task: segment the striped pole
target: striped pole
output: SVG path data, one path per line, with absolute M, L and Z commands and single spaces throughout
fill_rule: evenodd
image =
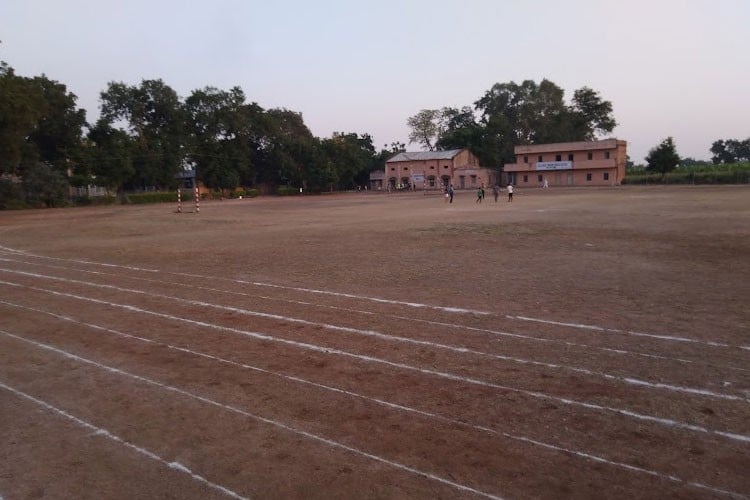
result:
M 200 199 L 200 195 L 198 186 L 196 181 L 194 188 L 195 208 L 195 213 L 199 213 L 200 209 L 199 204 Z
M 181 190 L 178 186 L 177 199 L 177 213 L 182 213 L 181 204 Z

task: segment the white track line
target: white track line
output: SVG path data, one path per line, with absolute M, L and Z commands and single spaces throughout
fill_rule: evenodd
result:
M 640 473 L 666 480 L 722 494 L 734 495 L 735 493 L 699 483 L 685 480 L 671 474 L 664 473 L 625 463 L 610 460 L 603 457 L 545 442 L 525 436 L 513 434 L 426 411 L 365 395 L 337 387 L 329 386 L 298 377 L 230 360 L 202 352 L 181 347 L 130 334 L 98 325 L 89 323 L 48 311 L 0 300 L 0 304 L 46 315 L 62 320 L 125 338 L 163 347 L 194 356 L 204 358 L 224 364 L 276 377 L 296 383 L 310 386 L 327 391 L 356 398 L 389 408 L 405 412 L 502 437 L 549 450 L 571 455 L 584 460 L 603 464 L 636 473 Z
M 13 254 L 17 254 L 44 259 L 59 260 L 94 265 L 154 273 L 163 273 L 192 278 L 228 281 L 236 283 L 265 287 L 341 297 L 409 307 L 431 309 L 454 313 L 464 313 L 482 315 L 492 314 L 490 312 L 457 307 L 441 306 L 373 297 L 323 290 L 289 286 L 260 282 L 241 280 L 187 273 L 181 273 L 136 267 L 95 262 L 91 261 L 50 257 L 13 249 L 0 245 L 0 249 Z
M 270 341 L 302 349 L 329 355 L 341 356 L 366 362 L 379 364 L 438 377 L 449 380 L 521 394 L 534 398 L 586 409 L 611 413 L 672 428 L 724 437 L 731 440 L 746 443 L 750 442 L 750 436 L 729 432 L 710 429 L 697 425 L 660 417 L 642 414 L 628 410 L 554 396 L 535 391 L 521 389 L 439 371 L 408 365 L 370 356 L 362 355 L 342 350 L 280 338 L 267 334 L 228 327 L 191 319 L 178 317 L 125 304 L 120 304 L 102 300 L 0 280 L 0 284 L 33 290 L 58 296 L 81 300 L 180 322 L 255 339 Z
M 736 346 L 720 342 L 708 341 L 690 338 L 655 334 L 609 328 L 592 325 L 561 322 L 521 316 L 506 315 L 505 317 L 509 319 L 547 324 L 601 332 L 650 338 L 672 342 L 691 343 L 701 344 L 714 347 L 747 349 L 749 347 L 744 345 Z
M 371 316 L 386 317 L 403 321 L 416 322 L 465 331 L 489 334 L 495 336 L 512 338 L 547 343 L 554 343 L 577 348 L 599 350 L 613 354 L 634 356 L 671 361 L 683 364 L 697 364 L 718 369 L 724 369 L 736 371 L 750 371 L 750 369 L 732 366 L 717 365 L 698 361 L 621 349 L 616 349 L 536 336 L 469 326 L 461 324 L 444 322 L 375 312 L 298 300 L 288 299 L 215 288 L 198 285 L 191 285 L 192 289 L 245 297 L 328 309 Z M 132 276 L 124 276 L 120 274 L 47 264 L 43 264 L 15 259 L 0 258 L 0 261 L 9 262 L 79 273 L 90 274 L 107 277 L 114 277 L 163 285 L 182 285 L 182 283 L 157 279 Z
M 712 391 L 706 389 L 662 383 L 656 383 L 633 377 L 619 376 L 568 365 L 563 365 L 483 352 L 473 349 L 385 334 L 372 330 L 365 330 L 309 321 L 298 318 L 266 313 L 182 298 L 112 285 L 102 284 L 23 271 L 0 268 L 0 272 L 6 272 L 36 278 L 63 282 L 159 298 L 197 306 L 216 309 L 246 315 L 322 328 L 334 331 L 372 337 L 387 341 L 405 343 L 449 351 L 460 354 L 466 354 L 491 358 L 503 361 L 558 370 L 564 370 L 593 377 L 603 378 L 610 381 L 652 390 L 662 390 L 718 399 L 750 403 L 750 399 L 740 396 Z
M 304 301 L 281 298 L 202 286 L 193 284 L 191 288 L 193 289 L 251 298 L 258 298 L 263 300 L 281 302 L 318 308 L 323 308 L 371 316 L 386 317 L 403 321 L 415 322 L 471 332 L 484 333 L 495 336 L 527 340 L 536 342 L 551 343 L 585 349 L 600 350 L 612 354 L 633 356 L 670 361 L 682 364 L 696 364 L 713 368 L 737 371 L 750 372 L 750 369 L 728 365 L 718 365 L 705 362 L 627 350 L 604 347 L 574 342 L 503 331 L 493 330 L 465 325 L 390 314 L 377 313 L 363 310 Z M 133 276 L 123 276 L 119 274 L 85 269 L 32 262 L 14 259 L 0 258 L 0 261 L 9 262 L 79 273 L 90 274 L 107 277 L 114 277 L 163 285 L 182 285 L 179 282 Z
M 286 286 L 275 284 L 227 278 L 136 267 L 82 260 L 51 257 L 14 249 L 0 245 L 0 251 L 4 251 L 10 254 L 49 260 L 80 263 L 90 265 L 172 275 L 192 278 L 198 278 L 214 281 L 219 280 L 233 283 L 298 291 L 308 293 L 322 294 L 347 298 L 419 308 L 441 310 L 446 312 L 495 316 L 497 314 L 491 312 L 454 307 L 447 307 L 387 299 L 323 290 Z M 555 324 L 584 330 L 652 338 L 664 341 L 675 342 L 689 342 L 701 344 L 712 347 L 735 348 L 750 350 L 750 345 L 733 346 L 729 344 L 669 335 L 644 333 L 583 324 L 557 322 L 549 320 L 524 316 L 500 315 L 509 319 Z
M 144 448 L 138 446 L 127 441 L 105 429 L 96 426 L 70 414 L 44 401 L 10 386 L 0 381 L 0 388 L 12 393 L 20 397 L 33 402 L 40 406 L 72 421 L 79 426 L 92 431 L 94 436 L 101 436 L 116 442 L 141 454 L 151 459 L 161 463 L 174 470 L 187 474 L 193 479 L 222 493 L 233 498 L 246 500 L 247 498 L 225 487 L 212 482 L 200 475 L 193 472 L 186 466 L 176 461 L 169 462 L 169 461 Z
M 75 361 L 91 365 L 114 374 L 126 377 L 205 403 L 255 420 L 275 427 L 299 436 L 366 458 L 405 472 L 441 483 L 461 491 L 472 493 L 487 498 L 502 500 L 500 497 L 417 469 L 344 444 L 294 427 L 287 424 L 246 411 L 231 405 L 224 404 L 200 395 L 166 384 L 82 357 L 47 344 L 41 343 L 0 329 L 1 334 L 52 352 Z

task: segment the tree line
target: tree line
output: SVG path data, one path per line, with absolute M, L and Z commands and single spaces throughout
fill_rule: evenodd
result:
M 20 187 L 27 201 L 51 206 L 61 203 L 68 185 L 77 186 L 100 185 L 114 192 L 177 188 L 175 174 L 185 168 L 196 168 L 198 178 L 209 189 L 224 190 L 245 187 L 291 185 L 313 191 L 347 189 L 368 183 L 370 171 L 384 168 L 386 158 L 405 149 L 402 143 L 394 143 L 377 151 L 369 134 L 335 132 L 331 138 L 316 138 L 304 123 L 301 113 L 282 108 L 264 109 L 255 102 L 249 102 L 240 87 L 225 90 L 209 87 L 195 90 L 183 100 L 163 80 L 143 80 L 138 86 L 112 81 L 100 95 L 100 118 L 93 123 L 87 123 L 85 110 L 76 107 L 77 97 L 62 84 L 45 76 L 27 77 L 16 75 L 13 69 L 2 61 L 0 65 L 0 177 L 6 180 L 0 188 L 0 197 L 9 197 L 14 186 L 8 179 L 22 180 Z
M 30 204 L 53 206 L 65 202 L 68 186 L 98 185 L 118 193 L 151 189 L 173 189 L 178 185 L 175 176 L 183 168 L 196 168 L 198 180 L 212 190 L 231 190 L 238 187 L 279 186 L 303 187 L 307 191 L 340 190 L 368 184 L 370 172 L 383 169 L 387 158 L 406 149 L 404 144 L 395 142 L 377 151 L 369 134 L 338 132 L 327 138 L 316 138 L 305 124 L 301 113 L 283 108 L 265 109 L 248 99 L 240 86 L 226 90 L 210 87 L 194 90 L 184 99 L 160 79 L 142 81 L 137 86 L 113 81 L 100 94 L 100 118 L 93 123 L 86 122 L 86 111 L 77 107 L 77 97 L 62 84 L 43 75 L 34 77 L 18 76 L 8 64 L 0 61 L 0 209 L 4 199 L 22 198 Z M 429 150 L 469 148 L 479 159 L 481 165 L 499 169 L 506 163 L 514 162 L 514 149 L 516 145 L 590 140 L 612 131 L 616 125 L 611 103 L 586 86 L 574 91 L 570 104 L 565 102 L 563 89 L 546 78 L 539 83 L 530 80 L 495 84 L 471 106 L 424 109 L 407 120 L 410 142 Z M 711 148 L 714 162 L 730 162 L 750 158 L 750 141 L 728 140 L 717 140 Z M 671 139 L 657 148 L 663 164 L 676 166 L 674 148 Z

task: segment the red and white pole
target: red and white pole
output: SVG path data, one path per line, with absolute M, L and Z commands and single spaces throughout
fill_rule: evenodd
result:
M 177 213 L 182 213 L 181 204 L 181 190 L 178 186 L 177 199 Z
M 197 214 L 200 210 L 199 204 L 200 198 L 199 188 L 196 181 L 194 189 L 195 207 L 195 211 Z

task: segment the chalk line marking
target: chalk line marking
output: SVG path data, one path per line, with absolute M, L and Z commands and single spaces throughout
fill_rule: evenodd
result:
M 376 338 L 387 341 L 398 342 L 450 351 L 455 353 L 479 356 L 520 364 L 567 371 L 652 390 L 663 390 L 705 397 L 750 403 L 750 399 L 740 396 L 712 391 L 705 389 L 662 383 L 655 383 L 633 377 L 614 375 L 573 366 L 563 365 L 483 352 L 473 349 L 385 334 L 377 331 L 360 329 L 310 321 L 298 318 L 254 311 L 195 300 L 187 299 L 140 290 L 120 287 L 113 285 L 102 284 L 23 271 L 0 268 L 0 272 L 4 272 L 44 279 L 136 294 L 165 299 L 187 304 L 227 311 L 239 314 L 323 328 L 334 331 Z
M 446 307 L 387 299 L 299 287 L 294 287 L 268 283 L 194 274 L 143 268 L 98 262 L 92 261 L 51 257 L 14 249 L 0 245 L 0 250 L 16 255 L 57 261 L 70 262 L 147 272 L 168 274 L 176 276 L 224 281 L 233 283 L 292 290 L 301 292 L 323 294 L 348 298 L 413 307 L 440 310 L 456 313 L 466 313 L 487 316 L 499 316 L 492 312 L 452 307 Z M 713 347 L 729 348 L 734 347 L 750 351 L 750 345 L 733 346 L 729 344 L 675 336 L 637 332 L 584 324 L 559 322 L 538 318 L 523 316 L 499 315 L 509 319 L 553 324 L 592 331 L 638 336 L 673 342 L 690 342 L 702 344 Z
M 123 332 L 72 318 L 49 311 L 0 300 L 1 304 L 46 315 L 125 338 L 163 347 L 232 366 L 276 377 L 304 385 L 308 385 L 319 389 L 360 399 L 391 409 L 398 410 L 447 423 L 472 429 L 561 453 L 568 454 L 587 461 L 591 461 L 626 470 L 630 472 L 640 473 L 718 493 L 732 495 L 735 493 L 699 483 L 688 481 L 671 474 L 658 472 L 650 469 L 612 460 L 593 454 L 537 440 L 529 437 L 496 430 L 489 427 L 471 423 L 453 418 L 400 404 L 372 397 L 337 387 L 329 386 L 298 377 L 223 358 L 199 351 L 189 349 Z
M 731 348 L 750 349 L 750 346 L 740 345 L 737 346 L 721 342 L 709 341 L 685 337 L 674 336 L 655 334 L 610 328 L 592 325 L 562 322 L 522 316 L 505 315 L 506 318 L 515 320 L 548 324 L 607 333 L 626 335 L 649 338 L 673 342 L 702 344 L 713 347 Z
M 750 436 L 724 431 L 715 430 L 696 425 L 665 418 L 642 414 L 632 411 L 554 396 L 535 391 L 526 390 L 430 369 L 416 367 L 383 359 L 291 340 L 280 338 L 267 334 L 238 329 L 166 314 L 129 305 L 110 302 L 98 299 L 0 280 L 0 284 L 33 290 L 58 296 L 72 298 L 126 310 L 132 312 L 141 313 L 174 321 L 256 339 L 270 341 L 328 355 L 336 355 L 429 375 L 449 380 L 521 394 L 537 399 L 556 402 L 595 411 L 611 413 L 668 427 L 699 433 L 714 435 L 741 442 L 750 442 Z
M 17 255 L 58 261 L 82 263 L 88 265 L 95 265 L 156 273 L 161 273 L 192 278 L 226 281 L 231 283 L 246 284 L 262 287 L 267 287 L 328 295 L 397 305 L 403 305 L 411 307 L 433 309 L 456 313 L 466 313 L 487 316 L 499 316 L 492 312 L 452 307 L 446 307 L 365 296 L 330 291 L 288 286 L 228 278 L 170 271 L 164 271 L 90 261 L 51 257 L 14 249 L 0 245 L 0 250 Z M 690 342 L 702 344 L 713 347 L 738 348 L 745 350 L 750 350 L 750 345 L 733 346 L 729 344 L 675 336 L 637 332 L 584 324 L 557 322 L 549 320 L 524 316 L 498 315 L 510 319 L 553 324 L 591 331 L 614 333 L 645 337 L 672 342 Z
M 78 362 L 88 364 L 114 374 L 127 377 L 207 404 L 225 410 L 241 415 L 309 439 L 380 463 L 411 474 L 435 481 L 462 491 L 469 492 L 487 498 L 502 500 L 501 497 L 441 477 L 379 456 L 316 434 L 311 433 L 281 422 L 246 411 L 234 406 L 222 403 L 177 387 L 166 384 L 82 357 L 55 347 L 1 330 L 0 331 L 5 335 L 55 353 Z
M 273 288 L 340 297 L 386 304 L 437 310 L 453 313 L 484 315 L 490 315 L 490 312 L 465 308 L 446 306 L 440 306 L 428 304 L 365 296 L 347 293 L 316 289 L 280 285 L 268 283 L 202 275 L 190 273 L 181 273 L 169 271 L 162 271 L 137 267 L 103 263 L 81 260 L 50 257 L 13 249 L 0 245 L 0 249 L 12 253 L 43 259 L 59 260 L 80 263 L 88 265 L 95 265 L 155 273 L 163 273 L 192 278 L 227 281 L 242 284 L 247 284 L 255 286 Z
M 716 369 L 750 372 L 750 369 L 729 365 L 720 365 L 699 361 L 622 349 L 611 348 L 517 333 L 482 328 L 465 325 L 390 314 L 377 313 L 358 309 L 269 296 L 214 288 L 191 284 L 191 288 L 206 291 L 259 299 L 355 313 L 363 315 L 383 317 L 444 327 L 472 332 L 485 333 L 495 336 L 514 338 L 538 342 L 559 344 L 572 347 L 597 350 L 615 354 L 642 357 L 653 359 L 672 361 L 683 364 L 695 364 Z M 163 285 L 181 285 L 179 282 L 133 276 L 124 276 L 120 274 L 25 261 L 0 258 L 0 261 L 19 263 L 27 265 L 102 276 L 108 276 Z
M 131 443 L 105 429 L 98 427 L 75 416 L 44 401 L 6 384 L 0 381 L 0 387 L 20 397 L 35 403 L 40 406 L 60 416 L 72 421 L 81 427 L 93 431 L 92 435 L 104 437 L 139 453 L 170 468 L 186 474 L 195 480 L 230 497 L 243 500 L 247 500 L 247 498 L 225 487 L 210 481 L 198 474 L 192 471 L 184 465 L 175 461 L 171 462 L 146 449 Z M 27 340 L 22 338 L 10 334 L 10 336 L 15 337 L 21 340 Z M 6 331 L 2 333 L 9 335 Z

